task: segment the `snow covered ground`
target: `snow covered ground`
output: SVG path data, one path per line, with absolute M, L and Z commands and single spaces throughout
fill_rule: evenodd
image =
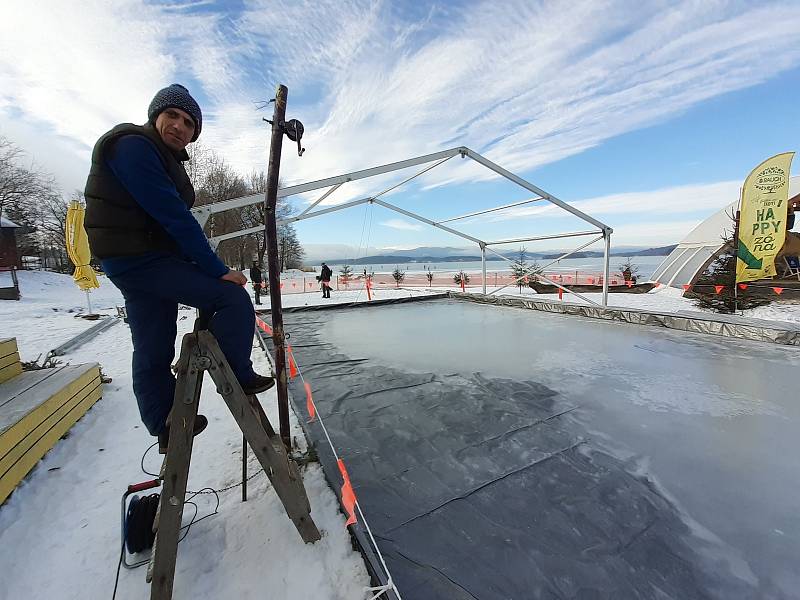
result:
M 120 549 L 120 498 L 128 484 L 152 479 L 140 470 L 140 458 L 153 440 L 141 424 L 132 390 L 130 371 L 131 343 L 128 327 L 120 323 L 64 358 L 67 362 L 98 362 L 113 381 L 105 386 L 103 397 L 37 466 L 0 509 L 0 572 L 4 573 L 0 598 L 111 598 Z M 362 598 L 369 578 L 360 555 L 352 549 L 338 501 L 316 463 L 303 472 L 314 519 L 324 536 L 317 544 L 304 545 L 263 473 L 248 483 L 248 501 L 242 504 L 240 488 L 220 493 L 219 513 L 193 525 L 187 538 L 179 546 L 174 593 L 175 598 L 301 598 L 344 599 Z M 92 323 L 72 316 L 85 305 L 85 297 L 66 276 L 50 273 L 20 273 L 23 301 L 0 303 L 0 336 L 17 336 L 24 355 L 33 358 Z M 240 482 L 242 434 L 208 378 L 201 399 L 201 411 L 210 419 L 208 429 L 196 439 L 188 489 L 221 488 Z M 132 571 L 122 570 L 117 598 L 149 598 L 144 567 Z M 115 305 L 123 303 L 115 289 L 106 282 L 93 296 L 93 305 L 108 313 L 116 313 Z M 259 396 L 272 422 L 277 423 L 275 389 Z M 198 518 L 213 512 L 216 501 L 212 494 L 197 496 Z M 179 335 L 192 329 L 194 311 L 182 309 L 179 316 Z M 159 470 L 161 458 L 153 448 L 144 462 L 150 472 Z M 257 371 L 269 372 L 267 359 L 257 348 L 253 354 Z M 292 414 L 292 435 L 304 443 L 302 430 Z M 256 473 L 261 467 L 250 453 L 249 473 Z M 184 521 L 188 523 L 194 509 L 186 507 Z
M 113 378 L 101 399 L 31 473 L 0 510 L 0 572 L 4 574 L 0 598 L 94 598 L 111 596 L 120 547 L 119 500 L 127 485 L 151 478 L 140 471 L 139 460 L 152 441 L 139 420 L 130 377 L 131 340 L 128 328 L 120 323 L 62 359 L 68 362 L 100 362 L 105 374 Z M 175 598 L 269 597 L 330 599 L 361 598 L 368 578 L 361 556 L 352 550 L 335 494 L 328 486 L 318 465 L 312 465 L 303 473 L 314 516 L 324 538 L 314 545 L 304 545 L 262 473 L 249 483 L 249 502 L 241 503 L 239 487 L 220 494 L 219 513 L 196 524 L 179 547 L 175 586 Z M 32 360 L 93 324 L 75 315 L 86 312 L 86 298 L 67 276 L 44 272 L 20 272 L 22 301 L 0 301 L 0 337 L 17 337 L 23 360 Z M 241 481 L 241 434 L 226 407 L 208 381 L 203 392 L 201 410 L 210 420 L 209 429 L 196 439 L 188 489 L 221 488 Z M 608 297 L 611 305 L 672 312 L 700 309 L 672 288 L 660 288 L 648 294 L 613 294 Z M 283 295 L 283 306 L 367 301 L 365 290 L 333 291 L 331 300 L 322 299 L 320 292 Z M 101 288 L 91 293 L 94 312 L 116 315 L 116 307 L 124 305 L 120 293 L 102 277 Z M 149 594 L 143 569 L 121 572 L 118 598 L 145 598 Z M 745 313 L 756 318 L 800 322 L 800 304 L 774 304 Z M 374 294 L 379 299 L 438 293 L 444 289 L 380 288 Z M 189 309 L 179 311 L 179 335 L 191 330 L 195 313 Z M 275 391 L 260 395 L 271 421 L 277 422 Z M 197 496 L 199 518 L 214 511 L 214 495 Z M 158 469 L 161 458 L 152 450 L 144 463 L 150 472 Z M 253 354 L 258 371 L 268 372 L 267 360 L 257 348 Z M 304 439 L 296 417 L 292 414 L 293 436 Z M 538 296 L 524 288 L 524 296 L 557 300 L 557 296 Z M 261 468 L 251 454 L 249 469 L 253 474 Z M 518 288 L 507 288 L 502 292 L 517 295 Z M 586 294 L 599 303 L 601 294 Z M 190 519 L 194 509 L 188 507 L 185 518 Z M 268 295 L 263 300 L 265 309 L 269 306 Z

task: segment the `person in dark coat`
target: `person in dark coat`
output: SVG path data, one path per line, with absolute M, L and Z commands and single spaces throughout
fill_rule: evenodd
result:
M 332 275 L 332 271 L 323 261 L 321 268 L 320 278 L 322 289 L 323 294 L 322 298 L 330 298 L 330 292 L 331 290 L 330 283 Z
M 261 269 L 259 268 L 258 264 L 254 262 L 251 267 L 249 272 L 250 278 L 254 289 L 255 297 L 255 305 L 261 305 L 260 298 L 262 287 L 263 282 Z
M 195 199 L 194 189 L 182 163 L 189 158 L 185 147 L 199 137 L 202 125 L 201 109 L 185 87 L 174 83 L 158 92 L 148 107 L 146 125 L 120 124 L 101 136 L 95 145 L 85 191 L 86 204 L 85 225 L 92 252 L 111 281 L 124 295 L 133 344 L 132 373 L 133 387 L 142 420 L 151 435 L 158 436 L 161 452 L 165 452 L 168 439 L 168 419 L 173 403 L 176 382 L 170 366 L 174 357 L 178 303 L 188 305 L 213 314 L 209 325 L 240 384 L 248 395 L 263 391 L 275 384 L 272 378 L 254 373 L 250 357 L 255 326 L 253 305 L 244 286 L 247 280 L 241 272 L 231 270 L 218 258 L 190 211 Z M 204 429 L 208 420 L 199 414 L 195 422 L 195 435 Z

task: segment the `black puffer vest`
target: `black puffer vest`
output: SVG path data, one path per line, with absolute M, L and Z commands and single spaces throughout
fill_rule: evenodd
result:
M 167 147 L 156 130 L 149 124 L 142 126 L 125 123 L 116 126 L 97 141 L 92 154 L 92 164 L 85 188 L 86 210 L 84 223 L 93 257 L 100 259 L 123 256 L 133 256 L 155 251 L 175 253 L 178 248 L 177 243 L 152 217 L 147 214 L 116 178 L 105 162 L 119 137 L 132 134 L 144 136 L 155 144 L 167 174 L 174 183 L 181 198 L 190 209 L 195 202 L 195 192 L 181 161 L 189 160 L 185 150 L 177 154 Z

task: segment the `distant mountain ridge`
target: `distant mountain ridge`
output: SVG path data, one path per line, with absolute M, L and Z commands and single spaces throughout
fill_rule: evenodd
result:
M 329 259 L 324 262 L 334 265 L 340 264 L 361 265 L 394 263 L 398 264 L 409 263 L 473 262 L 482 260 L 480 255 L 469 254 L 470 249 L 426 247 L 358 258 Z M 638 256 L 667 256 L 678 245 L 669 245 L 664 247 L 640 249 L 629 248 L 620 248 L 612 251 L 611 256 L 633 257 Z M 525 251 L 525 260 L 548 259 L 555 259 L 561 256 L 563 252 L 552 253 L 546 252 L 531 252 Z M 568 258 L 593 258 L 602 257 L 605 253 L 596 251 L 576 252 Z M 505 258 L 516 259 L 519 255 L 519 250 L 501 253 Z M 499 261 L 504 260 L 495 255 L 487 255 L 486 261 Z M 439 254 L 443 250 L 456 252 L 447 254 Z

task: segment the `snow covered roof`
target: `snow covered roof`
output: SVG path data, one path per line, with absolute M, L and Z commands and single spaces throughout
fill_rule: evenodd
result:
M 0 217 L 0 228 L 19 228 L 20 226 L 9 220 L 4 217 Z
M 723 239 L 732 233 L 734 216 L 738 208 L 738 198 L 695 227 L 678 245 L 653 273 L 652 280 L 662 284 L 678 288 L 692 283 L 714 259 L 724 247 Z M 789 198 L 791 199 L 800 194 L 800 176 L 790 177 Z

